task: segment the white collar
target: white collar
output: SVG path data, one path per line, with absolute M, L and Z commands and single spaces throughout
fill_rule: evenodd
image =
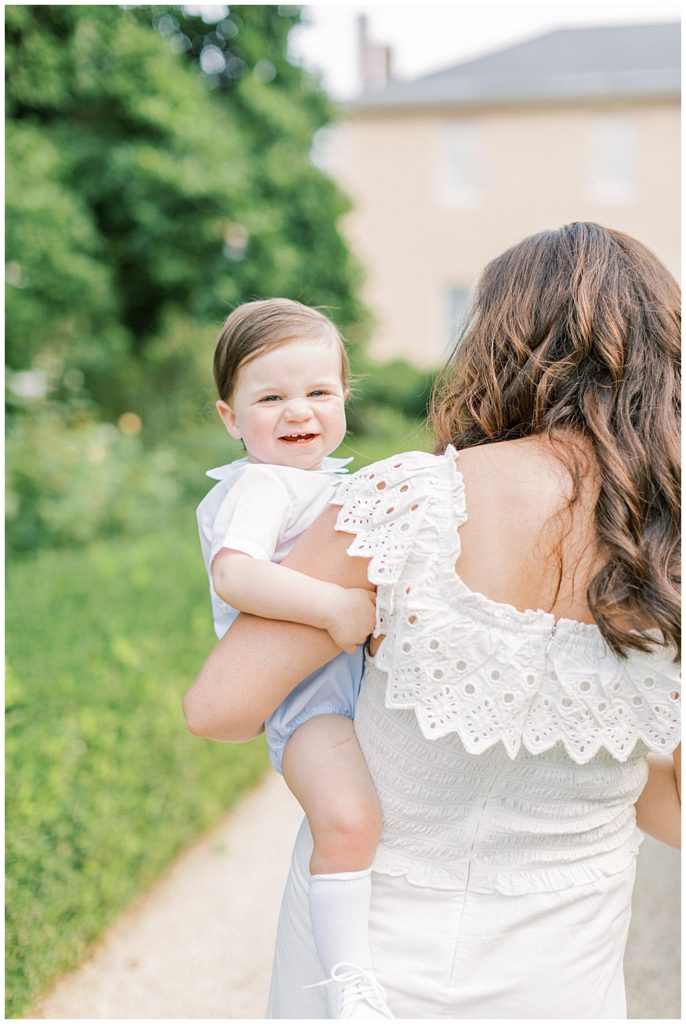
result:
M 220 481 L 228 479 L 246 466 L 251 464 L 246 456 L 224 465 L 206 471 L 206 475 L 212 479 Z M 353 457 L 343 458 L 344 459 L 327 456 L 322 460 L 322 464 L 319 470 L 307 471 L 308 472 L 321 472 L 329 474 L 344 474 L 348 472 L 347 465 L 353 461 Z M 278 467 L 281 468 L 297 468 L 295 467 Z

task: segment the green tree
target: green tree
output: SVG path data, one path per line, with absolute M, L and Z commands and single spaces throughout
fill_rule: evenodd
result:
M 120 411 L 126 362 L 140 355 L 170 306 L 199 318 L 240 297 L 241 289 L 221 251 L 226 220 L 240 218 L 248 196 L 247 154 L 236 129 L 213 102 L 198 75 L 171 55 L 160 36 L 117 7 L 44 6 L 7 8 L 8 131 L 7 252 L 12 268 L 7 305 L 8 362 L 13 369 L 25 368 L 48 347 L 84 371 L 107 415 Z
M 28 368 L 47 348 L 81 371 L 103 415 L 113 417 L 146 392 L 145 379 L 163 361 L 168 345 L 158 343 L 177 315 L 199 325 L 219 322 L 233 304 L 256 295 L 286 294 L 329 307 L 344 327 L 361 318 L 354 293 L 358 275 L 335 224 L 347 204 L 333 182 L 309 160 L 313 136 L 332 114 L 319 84 L 286 59 L 287 35 L 300 16 L 297 8 L 242 5 L 214 27 L 176 7 L 122 9 L 114 6 L 8 6 L 6 14 L 7 104 L 7 258 L 10 264 L 7 305 L 8 363 L 14 369 Z M 221 72 L 211 73 L 209 56 L 227 54 Z M 188 358 L 192 360 L 193 330 L 188 337 Z
M 329 307 L 336 320 L 358 338 L 364 333 L 365 313 L 355 297 L 361 274 L 336 225 L 350 205 L 331 178 L 312 160 L 312 145 L 317 133 L 336 118 L 336 110 L 316 78 L 288 60 L 287 52 L 289 32 L 302 18 L 299 6 L 232 5 L 220 21 L 209 26 L 202 17 L 177 7 L 139 9 L 139 18 L 150 19 L 174 52 L 180 53 L 201 73 L 224 110 L 229 111 L 249 154 L 253 205 L 246 217 L 248 255 L 244 265 L 246 295 L 282 294 Z

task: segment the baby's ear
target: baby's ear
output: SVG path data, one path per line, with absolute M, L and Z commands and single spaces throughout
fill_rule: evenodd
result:
M 217 412 L 231 437 L 237 440 L 241 440 L 241 432 L 238 426 L 236 416 L 234 410 L 229 404 L 222 400 L 218 400 L 216 403 Z

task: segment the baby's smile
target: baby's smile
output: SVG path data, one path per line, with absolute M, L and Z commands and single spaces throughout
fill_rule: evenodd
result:
M 319 436 L 318 433 L 308 432 L 306 433 L 293 433 L 286 435 L 280 435 L 279 440 L 290 444 L 291 443 L 302 444 L 313 440 Z

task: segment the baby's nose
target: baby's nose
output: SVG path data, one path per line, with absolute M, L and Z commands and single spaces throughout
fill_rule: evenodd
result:
M 300 421 L 309 419 L 312 414 L 310 404 L 306 400 L 300 399 L 292 400 L 287 403 L 285 412 L 288 419 L 292 421 Z

